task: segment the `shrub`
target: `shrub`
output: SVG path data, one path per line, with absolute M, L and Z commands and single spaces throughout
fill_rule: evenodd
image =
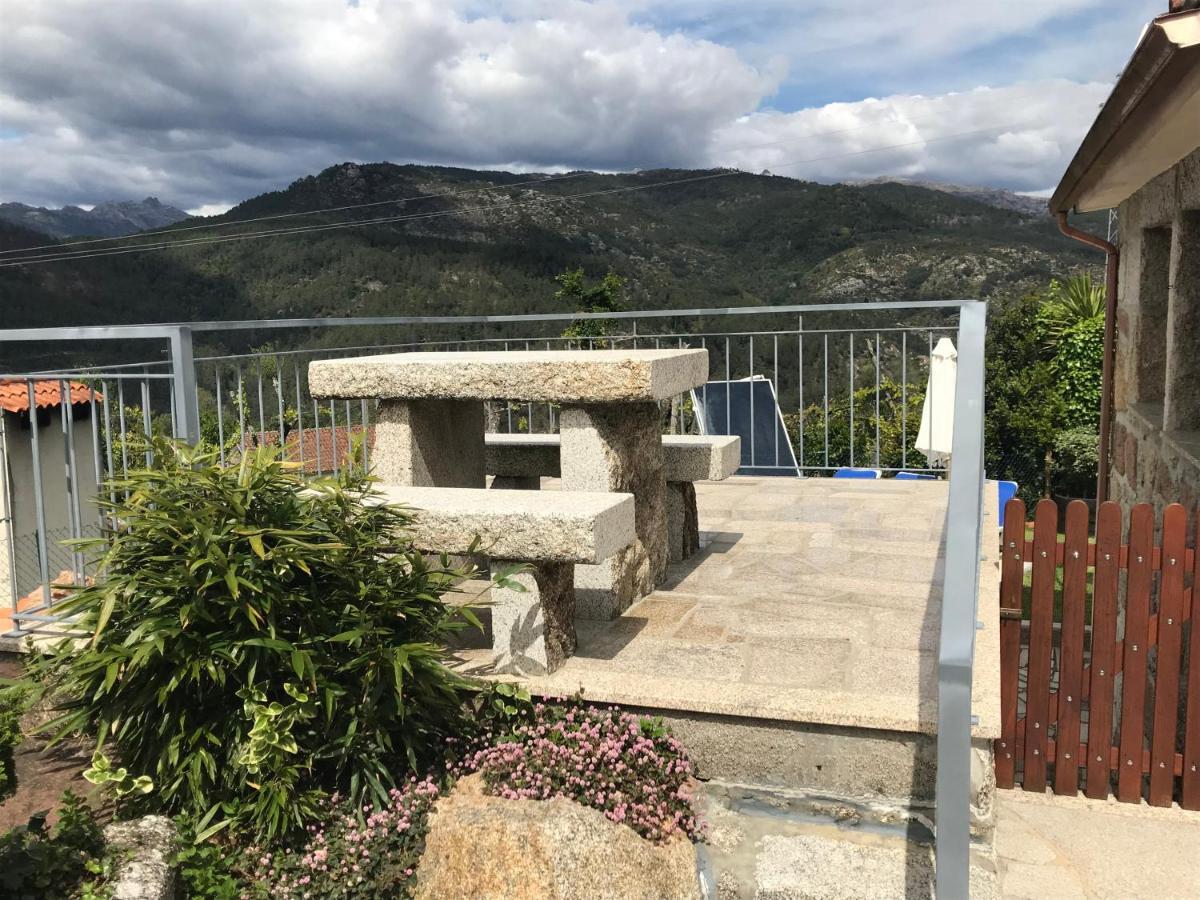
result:
M 369 483 L 360 472 L 344 472 L 339 480 L 307 481 L 268 453 L 246 454 L 236 466 L 218 466 L 212 455 L 159 441 L 155 465 L 112 483 L 118 502 L 102 502 L 121 527 L 106 546 L 98 580 L 62 604 L 93 637 L 84 647 L 65 641 L 37 665 L 47 690 L 64 699 L 51 730 L 95 733 L 98 751 L 111 741 L 129 780 L 149 776 L 154 796 L 130 801 L 199 817 L 202 833 L 230 822 L 269 836 L 300 826 L 320 811 L 325 792 L 340 788 L 358 805 L 371 798 L 383 804 L 408 770 L 439 754 L 446 736 L 456 732 L 470 685 L 444 667 L 444 639 L 475 619 L 468 611 L 449 609 L 441 596 L 461 573 L 430 563 L 405 540 L 406 512 L 373 502 Z
M 563 796 L 600 811 L 611 821 L 625 823 L 649 841 L 662 841 L 679 834 L 699 839 L 702 830 L 692 806 L 689 786 L 695 771 L 683 745 L 668 733 L 661 720 L 571 703 L 563 707 L 535 705 L 533 722 L 521 722 L 491 745 L 470 752 L 454 771 L 482 773 L 488 793 L 511 799 L 548 799 Z
M 0 838 L 0 894 L 19 900 L 40 900 L 44 898 L 92 898 L 106 895 L 99 892 L 108 869 L 103 859 L 104 842 L 102 832 L 88 808 L 78 796 L 67 790 L 63 796 L 56 827 L 47 829 L 45 813 L 32 817 L 27 825 L 14 828 Z
M 1089 426 L 1078 426 L 1060 433 L 1055 439 L 1053 445 L 1053 483 L 1056 491 L 1071 497 L 1093 497 L 1095 493 L 1099 462 L 1099 441 L 1097 429 Z
M 21 719 L 29 705 L 30 690 L 23 683 L 4 683 L 0 688 L 0 799 L 8 796 L 16 790 L 14 754 L 16 748 L 22 741 Z

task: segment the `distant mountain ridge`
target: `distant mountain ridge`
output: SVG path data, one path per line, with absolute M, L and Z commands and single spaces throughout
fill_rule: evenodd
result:
M 579 267 L 594 279 L 611 270 L 625 279 L 629 309 L 683 309 L 858 301 L 982 298 L 1002 302 L 1104 261 L 1100 253 L 1062 235 L 1050 216 L 1003 209 L 957 193 L 894 182 L 865 185 L 824 184 L 730 170 L 660 170 L 625 173 L 575 172 L 561 177 L 431 166 L 347 162 L 299 179 L 287 187 L 246 200 L 225 214 L 186 223 L 216 228 L 179 234 L 188 244 L 171 250 L 0 267 L 0 304 L 6 327 L 347 316 L 526 314 L 565 310 L 554 276 Z M 28 230 L 0 220 L 0 251 L 47 242 Z M 302 214 L 270 224 L 295 231 L 267 238 L 228 240 L 268 229 L 254 219 Z M 209 350 L 247 350 L 262 336 L 237 332 Z M 338 332 L 336 341 L 376 342 L 401 331 Z M 9 348 L 0 347 L 0 371 L 22 371 Z M 280 335 L 278 339 L 332 341 L 334 335 Z M 397 341 L 447 333 L 409 329 Z M 47 368 L 55 361 L 28 356 L 21 365 Z M 116 346 L 88 349 L 125 362 Z M 1102 229 L 1105 222 L 1080 217 L 1077 225 Z M 220 242 L 199 243 L 208 234 Z
M 0 220 L 59 239 L 71 237 L 118 237 L 145 230 L 163 228 L 191 217 L 182 210 L 160 202 L 157 198 L 148 197 L 140 201 L 111 201 L 100 204 L 89 210 L 70 205 L 57 209 L 34 207 L 18 202 L 0 203 Z
M 845 183 L 860 186 L 894 183 L 933 190 L 976 201 L 996 208 L 1008 210 L 1031 216 L 1049 216 L 1047 201 L 1043 198 L 1030 196 L 1003 189 L 923 180 L 899 176 L 880 176 L 875 178 L 851 181 Z

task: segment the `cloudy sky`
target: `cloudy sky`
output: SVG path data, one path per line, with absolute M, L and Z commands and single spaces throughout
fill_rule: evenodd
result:
M 896 175 L 1038 191 L 1053 187 L 1149 18 L 1165 10 L 1167 0 L 1007 0 L 1003 4 L 936 0 L 852 4 L 846 0 L 357 0 L 0 0 L 0 199 L 54 206 L 153 196 L 191 210 L 213 211 L 344 160 L 440 163 L 473 167 L 544 170 L 730 166 L 822 181 Z

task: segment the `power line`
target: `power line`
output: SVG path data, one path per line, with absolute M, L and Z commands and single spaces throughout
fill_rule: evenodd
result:
M 185 232 L 237 227 L 260 222 L 312 216 L 374 207 L 473 194 L 494 190 L 555 182 L 597 174 L 589 171 L 576 171 L 557 175 L 543 175 L 527 180 L 430 194 L 264 216 L 213 223 L 206 223 L 139 232 L 132 235 L 74 240 L 20 248 L 0 249 L 0 260 L 5 256 L 19 256 L 30 259 L 60 255 L 63 248 L 98 244 L 123 244 L 165 234 L 177 235 Z M 802 137 L 722 149 L 726 153 L 736 153 L 792 144 L 817 138 L 836 136 L 879 126 L 872 122 L 846 128 L 808 134 Z M 1008 102 L 1037 93 L 1031 92 L 1008 94 L 1003 98 Z M 49 250 L 53 253 L 29 257 L 25 255 L 37 250 Z M 923 116 L 904 120 L 908 124 L 919 124 Z M 96 248 L 103 250 L 118 249 L 114 247 Z
M 275 229 L 224 236 L 212 236 L 139 245 L 125 248 L 113 248 L 57 254 L 47 254 L 0 262 L 0 268 L 23 265 L 144 252 L 181 247 L 299 234 L 437 218 L 444 216 L 520 207 L 537 203 L 558 203 L 711 180 L 749 174 L 740 170 L 724 170 L 705 174 L 640 185 L 630 185 L 557 197 L 546 196 L 479 206 L 337 223 L 281 229 Z M 789 168 L 800 165 L 952 140 L 973 135 L 1010 128 L 1022 123 L 1010 123 L 930 138 L 798 160 L 775 165 L 775 168 Z

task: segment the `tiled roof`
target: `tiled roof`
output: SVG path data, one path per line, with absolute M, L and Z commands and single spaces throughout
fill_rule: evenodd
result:
M 333 472 L 335 456 L 340 469 L 349 454 L 352 440 L 363 432 L 361 424 L 349 427 L 341 426 L 334 428 L 327 426 L 316 429 L 306 426 L 301 433 L 294 429 L 285 438 L 285 458 L 291 462 L 301 462 L 304 474 L 315 474 Z M 278 431 L 254 431 L 245 433 L 242 443 L 242 449 L 253 449 L 259 447 L 279 447 Z M 368 453 L 373 449 L 375 441 L 375 428 L 369 426 L 366 438 Z
M 0 381 L 0 408 L 8 412 L 17 413 L 27 412 L 29 408 L 28 382 L 24 380 L 15 379 Z M 55 407 L 60 405 L 62 400 L 61 382 L 57 380 L 39 380 L 34 382 L 34 395 L 37 408 Z M 91 398 L 91 390 L 87 384 L 73 380 L 69 384 L 71 404 L 87 403 Z M 97 391 L 95 395 L 98 400 L 102 395 Z

